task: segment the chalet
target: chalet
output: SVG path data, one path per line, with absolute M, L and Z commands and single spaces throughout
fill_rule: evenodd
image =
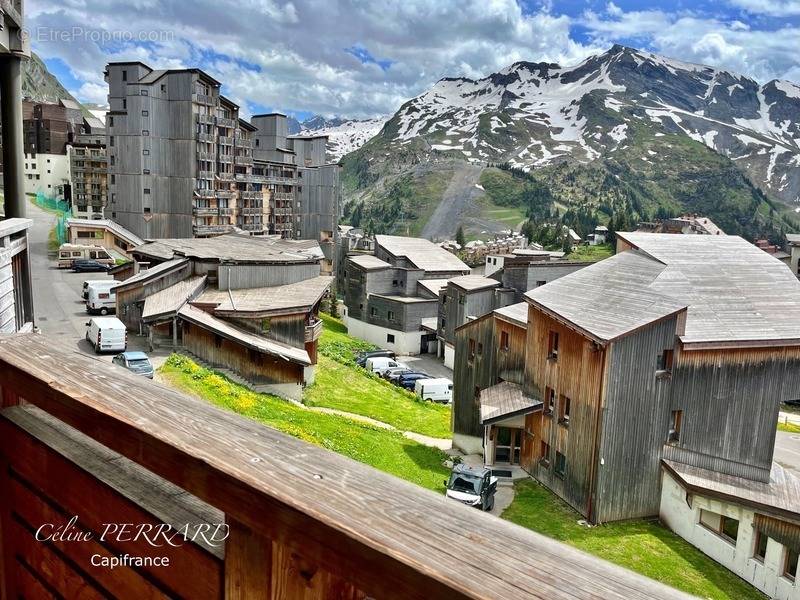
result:
M 378 235 L 375 238 L 375 254 L 348 255 L 345 266 L 343 293 L 346 308 L 345 321 L 350 334 L 401 354 L 416 354 L 435 351 L 437 338 L 436 329 L 439 294 L 447 279 L 470 274 L 470 268 L 451 253 L 425 239 Z
M 800 383 L 800 284 L 784 265 L 740 238 L 731 236 L 679 236 L 644 233 L 618 233 L 618 254 L 526 293 L 527 315 L 524 347 L 512 341 L 522 333 L 522 317 L 515 326 L 499 333 L 499 311 L 457 329 L 454 422 L 454 443 L 482 442 L 486 462 L 518 464 L 594 523 L 658 514 L 661 504 L 661 460 L 760 483 L 769 483 L 779 402 L 793 397 Z M 496 413 L 489 424 L 479 422 L 484 403 L 517 407 L 516 417 L 524 413 L 524 426 L 500 432 Z M 512 367 L 501 372 L 498 354 L 515 365 L 524 364 L 524 373 Z
M 714 235 L 724 235 L 724 231 L 715 224 L 712 220 L 707 217 L 694 214 L 686 214 L 677 217 L 655 220 L 657 221 L 640 223 L 637 232 L 681 234 Z
M 85 244 L 102 246 L 124 257 L 130 257 L 130 250 L 145 243 L 143 240 L 114 221 L 103 219 L 82 219 L 72 218 L 67 220 L 67 231 L 70 244 Z
M 129 328 L 148 335 L 151 345 L 179 347 L 254 389 L 294 399 L 300 399 L 303 386 L 312 384 L 322 323 L 318 316 L 320 304 L 333 279 L 319 274 L 321 255 L 315 242 L 233 235 L 210 238 L 153 240 L 132 250 L 138 265 L 150 266 L 115 286 L 118 316 Z

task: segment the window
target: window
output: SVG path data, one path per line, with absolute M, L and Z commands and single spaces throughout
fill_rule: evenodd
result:
M 127 107 L 127 101 L 128 100 L 124 99 L 122 101 L 122 107 L 124 111 Z
M 550 457 L 550 446 L 545 442 L 541 440 L 540 449 L 540 453 L 541 455 L 540 460 L 540 464 L 546 468 L 549 467 Z
M 555 405 L 555 390 L 549 386 L 545 388 L 544 415 L 552 415 Z
M 151 212 L 151 208 L 149 207 L 144 207 L 143 212 L 146 214 L 150 214 Z
M 395 316 L 394 312 L 390 310 L 391 311 L 388 311 L 387 317 L 389 321 L 394 321 Z
M 110 158 L 110 163 L 112 166 L 115 165 L 115 155 L 111 155 Z
M 127 81 L 127 70 L 122 70 L 122 81 Z
M 108 123 L 109 127 L 113 127 L 114 125 L 114 120 L 113 116 L 110 116 L 108 119 Z
M 143 88 L 140 92 L 141 96 L 148 96 L 148 90 L 144 89 Z
M 145 188 L 144 187 L 143 192 L 145 195 L 149 195 L 151 192 L 150 188 Z
M 148 111 L 143 109 L 141 113 L 143 117 L 148 117 L 149 115 Z
M 756 529 L 756 534 L 755 545 L 753 554 L 753 558 L 763 563 L 765 559 L 768 540 L 768 536 L 761 531 Z
M 142 136 L 149 136 L 149 130 L 142 130 Z
M 148 149 L 143 149 L 142 153 L 143 153 L 144 156 L 146 156 L 150 154 L 150 150 Z
M 160 87 L 161 92 L 166 92 L 166 84 L 161 84 Z
M 398 281 L 393 279 L 392 284 L 393 287 L 397 287 L 398 285 Z
M 395 336 L 392 334 L 387 334 L 387 343 L 394 343 L 395 341 Z
M 469 352 L 468 356 L 469 360 L 473 360 L 475 356 L 476 343 L 475 340 L 470 338 L 468 344 Z
M 480 356 L 482 355 L 483 345 L 481 342 L 478 342 L 477 347 L 477 355 Z
M 788 579 L 794 581 L 796 576 L 798 565 L 798 552 L 795 550 L 787 547 L 785 550 L 784 566 L 783 571 L 783 576 Z
M 548 282 L 545 280 L 537 280 L 536 283 L 536 287 L 539 287 L 546 284 Z
M 665 349 L 657 358 L 657 371 L 667 373 L 671 372 L 673 363 L 673 349 Z
M 509 351 L 509 333 L 506 331 L 501 331 L 500 340 L 500 349 L 503 351 Z
M 548 359 L 557 360 L 558 356 L 559 344 L 559 333 L 550 330 L 548 337 L 548 350 L 547 357 Z
M 554 472 L 559 478 L 563 478 L 565 473 L 566 467 L 566 459 L 565 455 L 559 452 L 556 452 L 555 464 L 554 468 Z
M 561 395 L 559 399 L 559 422 L 565 426 L 569 426 L 570 414 L 571 400 L 568 396 Z
M 735 544 L 738 537 L 738 531 L 739 521 L 730 517 L 725 516 L 714 512 L 701 509 L 700 514 L 700 524 L 707 529 L 719 535 L 728 541 Z
M 111 174 L 110 177 L 110 182 L 112 185 L 115 184 L 115 174 Z
M 145 175 L 149 175 L 151 173 L 150 169 L 143 169 L 143 174 Z
M 370 310 L 370 314 L 372 317 L 376 317 L 377 315 L 377 310 L 375 307 L 371 307 Z
M 458 299 L 458 303 L 461 304 L 465 304 L 466 299 L 466 295 L 464 294 L 459 294 Z
M 109 139 L 109 146 L 114 147 L 114 136 L 110 136 Z
M 673 410 L 671 413 L 670 427 L 668 433 L 668 443 L 677 443 L 680 439 L 680 433 L 682 422 L 682 418 L 683 410 Z

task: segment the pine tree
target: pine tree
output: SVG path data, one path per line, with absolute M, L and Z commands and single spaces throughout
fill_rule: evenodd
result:
M 462 224 L 461 226 L 460 224 L 456 232 L 455 239 L 456 243 L 460 245 L 463 248 L 465 244 L 465 235 Z

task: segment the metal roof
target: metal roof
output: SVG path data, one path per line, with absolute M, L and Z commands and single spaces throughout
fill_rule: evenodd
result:
M 449 280 L 447 279 L 424 279 L 418 281 L 418 286 L 423 288 L 436 297 L 440 296 L 441 291 L 446 287 Z
M 370 294 L 371 296 L 401 303 L 408 304 L 429 302 L 437 302 L 437 298 L 430 298 L 418 296 L 404 296 L 400 295 L 378 294 Z
M 253 334 L 238 328 L 221 319 L 215 317 L 187 303 L 179 310 L 178 315 L 182 318 L 194 324 L 247 347 L 289 361 L 305 365 L 310 365 L 311 361 L 307 352 L 303 349 L 294 347 Z
M 539 400 L 535 400 L 525 395 L 520 385 L 504 381 L 480 391 L 480 417 L 482 425 L 486 425 L 507 419 L 516 416 L 530 413 L 542 409 L 543 403 Z
M 471 271 L 469 267 L 453 254 L 428 240 L 421 238 L 385 235 L 375 235 L 375 243 L 397 258 L 404 257 L 415 266 L 428 272 L 457 271 L 462 271 L 466 274 Z
M 528 308 L 528 303 L 524 301 L 494 310 L 494 314 L 500 317 L 513 322 L 524 327 L 527 327 Z
M 201 260 L 216 260 L 220 262 L 246 262 L 261 263 L 290 262 L 305 262 L 318 260 L 323 256 L 318 242 L 311 240 L 292 240 L 282 239 L 276 236 L 251 236 L 231 234 L 207 238 L 161 239 L 151 240 L 134 249 L 140 254 L 162 259 L 168 259 L 177 256 L 184 256 Z
M 127 288 L 133 285 L 145 282 L 178 269 L 188 264 L 188 259 L 182 258 L 177 258 L 162 263 L 140 272 L 133 276 L 121 282 L 114 288 L 115 292 L 121 289 Z
M 145 322 L 166 316 L 174 316 L 184 304 L 198 294 L 205 284 L 206 276 L 192 276 L 147 297 L 143 306 L 142 318 Z
M 294 283 L 269 287 L 251 288 L 229 290 L 208 289 L 195 299 L 195 304 L 215 304 L 214 314 L 238 314 L 250 313 L 250 316 L 273 314 L 286 314 L 309 310 L 316 304 L 329 288 L 333 281 L 331 276 L 319 276 Z

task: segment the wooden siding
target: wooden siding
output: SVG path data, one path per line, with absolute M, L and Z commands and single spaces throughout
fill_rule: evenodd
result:
M 582 514 L 588 515 L 590 508 L 590 490 L 596 456 L 597 434 L 605 351 L 595 345 L 582 335 L 570 329 L 533 307 L 529 307 L 529 323 L 526 342 L 526 366 L 524 386 L 527 394 L 546 403 L 544 395 L 546 387 L 554 388 L 556 395 L 556 405 L 553 415 L 530 419 L 533 430 L 532 474 Z M 571 398 L 569 427 L 557 423 L 561 395 Z M 559 334 L 558 360 L 547 359 L 548 337 L 551 331 Z M 554 473 L 556 451 L 566 456 L 566 469 L 563 479 Z M 550 445 L 549 468 L 541 463 L 541 440 Z
M 232 341 L 208 331 L 197 325 L 183 322 L 182 327 L 183 345 L 187 350 L 214 366 L 228 368 L 257 385 L 279 383 L 304 383 L 303 366 L 251 350 Z
M 685 410 L 679 444 L 664 448 L 664 457 L 703 468 L 718 470 L 726 474 L 768 481 L 776 432 L 775 426 L 780 402 L 800 397 L 800 347 L 767 348 L 677 351 L 672 377 L 672 410 Z
M 607 380 L 605 384 L 599 452 L 595 493 L 596 501 L 592 516 L 594 521 L 602 522 L 631 518 L 658 515 L 660 503 L 660 468 L 661 448 L 667 438 L 670 422 L 670 401 L 671 381 L 669 377 L 656 376 L 658 356 L 666 349 L 672 349 L 675 343 L 676 319 L 672 318 L 642 329 L 612 344 L 608 362 Z
M 177 529 L 188 523 L 204 522 L 210 514 L 219 523 L 224 522 L 224 514 L 206 505 L 199 513 L 195 511 L 201 503 L 181 490 L 75 432 L 65 435 L 56 427 L 33 417 L 39 414 L 16 409 L 7 410 L 0 422 L 0 454 L 8 461 L 3 465 L 0 481 L 3 491 L 1 504 L 9 511 L 3 515 L 3 539 L 12 546 L 5 548 L 11 573 L 24 597 L 48 597 L 53 592 L 64 598 L 134 597 L 144 599 L 179 597 L 204 599 L 222 597 L 222 547 L 213 553 L 197 545 L 151 547 L 143 538 L 123 543 L 110 537 L 99 539 L 106 523 L 129 523 L 156 526 L 165 521 Z M 90 541 L 36 541 L 33 534 L 43 523 L 66 524 L 73 515 L 78 516 L 77 531 L 93 533 Z M 90 558 L 96 554 L 108 559 L 125 552 L 145 557 L 168 557 L 169 568 L 123 566 L 112 569 L 93 567 Z M 40 596 L 33 589 L 48 589 L 50 593 Z
M 117 316 L 126 326 L 130 331 L 138 331 L 141 325 L 144 302 L 147 297 L 189 277 L 192 273 L 192 264 L 187 262 L 184 266 L 162 277 L 133 286 L 131 289 L 117 291 L 116 310 Z

